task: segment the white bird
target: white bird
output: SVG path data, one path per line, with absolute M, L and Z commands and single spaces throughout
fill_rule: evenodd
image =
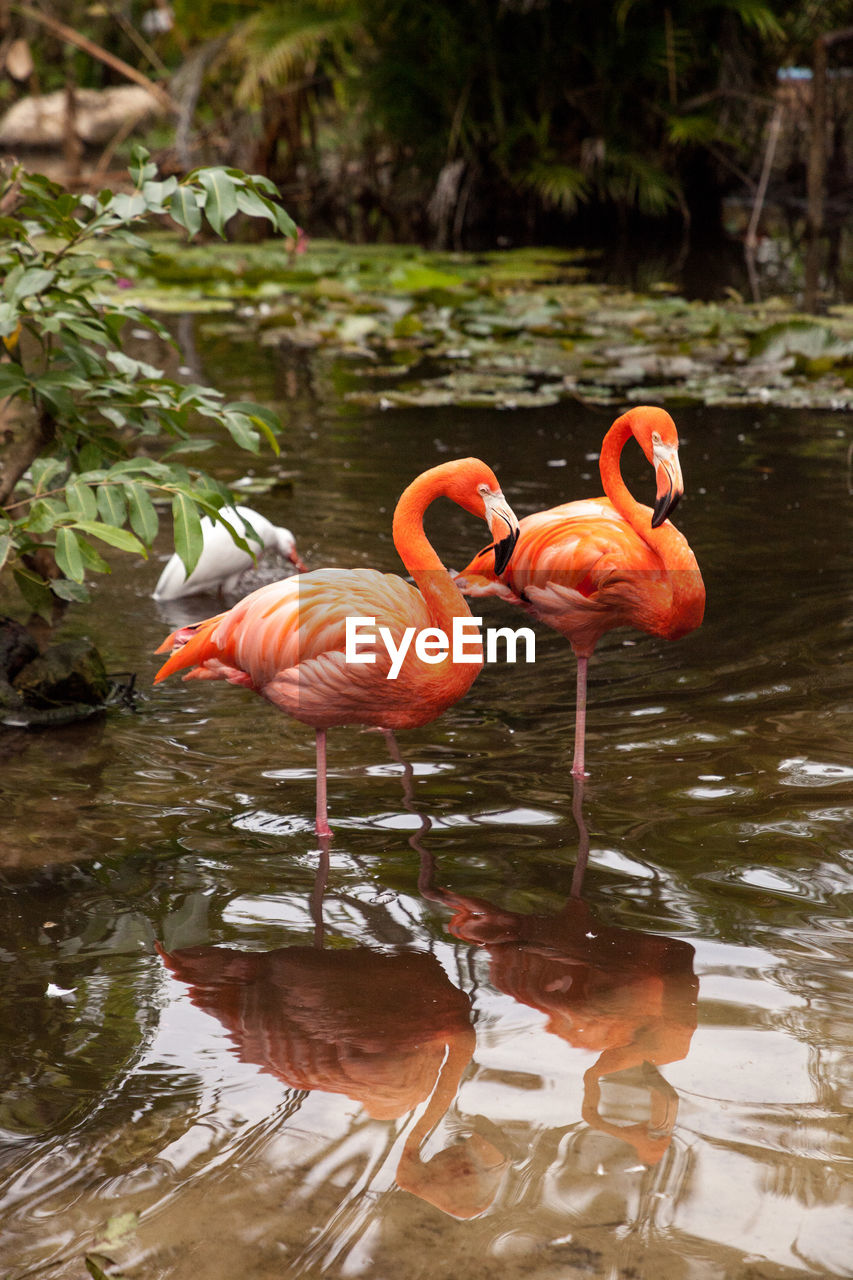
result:
M 180 556 L 175 552 L 164 568 L 153 593 L 154 600 L 167 601 L 190 595 L 219 592 L 229 594 L 238 590 L 241 575 L 256 568 L 256 562 L 269 550 L 287 558 L 301 573 L 307 569 L 297 553 L 294 536 L 287 528 L 274 526 L 272 522 L 252 509 L 241 506 L 220 508 L 220 513 L 247 543 L 258 548 L 255 556 L 236 545 L 226 525 L 205 516 L 201 519 L 203 546 L 198 561 L 188 578 Z

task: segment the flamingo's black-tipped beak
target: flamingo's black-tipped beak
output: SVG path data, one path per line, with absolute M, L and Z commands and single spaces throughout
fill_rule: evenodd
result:
M 485 517 L 492 534 L 495 558 L 495 572 L 498 576 L 507 568 L 520 532 L 517 518 L 501 492 L 484 495 Z
M 651 522 L 652 528 L 656 528 L 663 524 L 674 510 L 683 494 L 683 480 L 676 446 L 655 446 L 654 461 L 657 484 L 657 494 Z
M 507 568 L 519 536 L 519 531 L 517 527 L 502 539 L 494 543 L 495 559 L 495 572 L 499 575 Z
M 682 495 L 681 492 L 669 490 L 664 494 L 658 497 L 656 501 L 651 522 L 652 528 L 656 528 L 666 521 L 677 505 Z

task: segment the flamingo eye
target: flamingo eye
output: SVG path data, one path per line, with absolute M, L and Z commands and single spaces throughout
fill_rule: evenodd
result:
M 653 444 L 657 445 L 661 444 L 662 440 L 660 433 L 656 431 L 652 432 L 652 440 Z
M 479 485 L 477 490 L 480 495 L 484 497 L 492 493 L 491 492 L 490 486 L 484 483 Z

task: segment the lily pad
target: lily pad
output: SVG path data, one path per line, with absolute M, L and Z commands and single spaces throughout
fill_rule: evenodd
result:
M 576 395 L 603 405 L 634 396 L 671 402 L 740 405 L 754 403 L 853 408 L 853 308 L 835 308 L 825 320 L 799 315 L 780 299 L 753 305 L 736 296 L 727 303 L 691 302 L 667 289 L 645 294 L 591 283 L 582 278 L 578 253 L 546 248 L 477 254 L 432 253 L 410 246 L 353 246 L 313 240 L 298 261 L 275 241 L 257 245 L 181 245 L 158 234 L 156 262 L 128 261 L 126 271 L 135 284 L 130 299 L 154 310 L 230 310 L 241 322 L 206 321 L 231 340 L 323 351 L 350 361 L 368 380 L 376 370 L 377 386 L 352 393 L 370 404 L 533 404 Z M 496 376 L 522 377 L 521 385 L 495 382 Z M 450 372 L 469 375 L 468 381 L 447 382 Z
M 812 359 L 827 359 L 831 362 L 840 359 L 853 356 L 853 341 L 841 339 L 828 325 L 807 319 L 793 319 L 774 324 L 753 336 L 750 342 L 749 353 L 752 359 L 760 358 L 767 362 L 776 361 L 793 354 Z
M 413 263 L 395 269 L 390 275 L 390 282 L 394 288 L 406 293 L 415 293 L 435 290 L 446 291 L 460 288 L 464 283 L 461 277 L 424 265 Z

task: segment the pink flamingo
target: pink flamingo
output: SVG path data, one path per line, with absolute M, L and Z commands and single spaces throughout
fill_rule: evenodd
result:
M 389 731 L 425 725 L 465 695 L 482 667 L 482 645 L 479 657 L 454 663 L 452 653 L 421 659 L 410 642 L 396 678 L 388 679 L 392 666 L 388 649 L 361 650 L 362 662 L 346 661 L 346 618 L 374 618 L 377 628 L 386 627 L 399 654 L 406 630 L 438 629 L 449 636 L 454 618 L 471 618 L 469 607 L 425 535 L 422 517 L 432 501 L 443 495 L 488 523 L 494 541 L 491 548 L 497 573 L 505 569 L 518 535 L 518 524 L 491 469 L 478 459 L 468 458 L 444 463 L 421 474 L 402 494 L 394 514 L 393 535 L 396 548 L 418 588 L 399 577 L 368 569 L 314 571 L 260 588 L 223 613 L 172 633 L 157 650 L 162 653 L 179 646 L 155 676 L 155 684 L 179 669 L 188 671 L 184 678 L 221 679 L 254 690 L 284 712 L 316 728 L 316 831 L 321 838 L 332 835 L 327 821 L 326 729 L 336 725 L 363 724 Z M 478 642 L 469 640 L 467 653 L 476 654 Z
M 571 774 L 583 778 L 588 661 L 599 639 L 609 630 L 626 625 L 670 640 L 679 638 L 702 624 L 706 594 L 697 562 L 685 538 L 667 519 L 683 493 L 676 426 L 669 414 L 659 407 L 639 406 L 618 417 L 605 436 L 600 455 L 600 473 L 606 497 L 571 502 L 522 518 L 518 542 L 510 562 L 501 570 L 482 552 L 458 575 L 457 581 L 468 596 L 495 594 L 516 604 L 569 639 L 577 659 L 575 748 Z M 657 496 L 654 510 L 635 501 L 622 479 L 619 462 L 624 443 L 633 436 L 656 472 Z

